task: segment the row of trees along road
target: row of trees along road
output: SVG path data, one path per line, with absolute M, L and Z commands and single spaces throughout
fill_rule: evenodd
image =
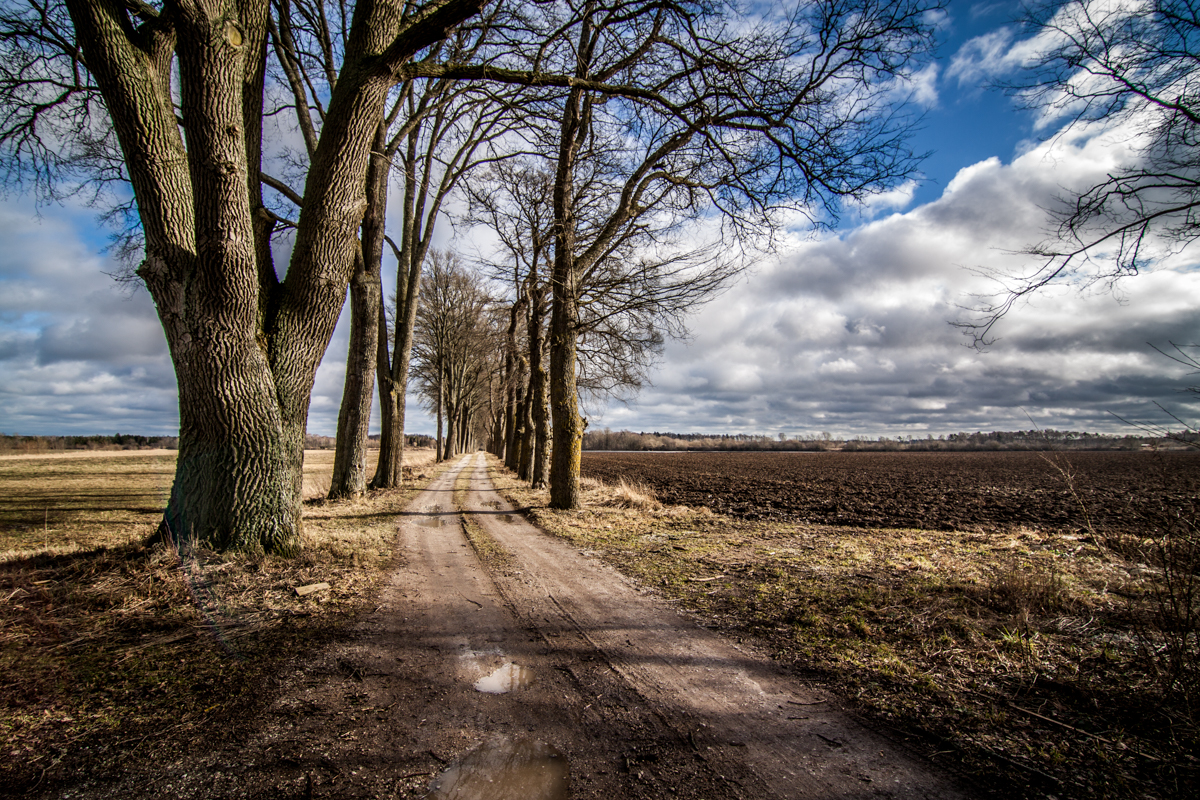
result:
M 52 198 L 88 185 L 133 221 L 128 249 L 140 253 L 136 275 L 154 298 L 176 371 L 180 406 L 180 453 L 162 532 L 217 548 L 292 553 L 300 547 L 303 441 L 313 381 L 349 288 L 355 320 L 347 396 L 359 404 L 343 413 L 338 485 L 353 494 L 365 477 L 360 446 L 372 373 L 378 374 L 391 450 L 374 482 L 382 487 L 398 480 L 404 393 L 423 262 L 443 203 L 473 165 L 525 153 L 551 176 L 548 350 L 553 445 L 549 478 L 555 506 L 577 504 L 581 432 L 576 367 L 581 340 L 638 329 L 640 297 L 665 274 L 710 276 L 715 285 L 739 264 L 718 256 L 767 233 L 790 213 L 818 226 L 833 222 L 841 201 L 885 190 L 911 174 L 918 160 L 905 145 L 904 85 L 931 46 L 935 1 L 818 0 L 775 6 L 726 2 L 564 0 L 560 2 L 461 0 L 333 2 L 314 0 L 4 0 L 0 17 L 0 141 L 8 184 L 31 183 Z M 380 266 L 385 245 L 398 257 L 398 307 L 389 336 L 378 306 Z M 677 234 L 701 220 L 715 243 L 680 262 Z M 400 192 L 400 229 L 386 230 L 386 202 L 394 188 Z M 642 308 L 648 314 L 673 307 L 667 295 Z M 591 312 L 603 295 L 615 310 Z

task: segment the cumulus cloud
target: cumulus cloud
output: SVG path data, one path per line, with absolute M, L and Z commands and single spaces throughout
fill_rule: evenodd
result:
M 1120 420 L 1144 420 L 1158 414 L 1154 400 L 1194 418 L 1200 406 L 1178 391 L 1188 383 L 1186 373 L 1147 346 L 1196 341 L 1197 323 L 1193 299 L 1200 294 L 1200 272 L 1191 253 L 1120 285 L 1116 294 L 1067 286 L 1052 288 L 1019 305 L 998 328 L 999 342 L 986 352 L 973 351 L 950 321 L 966 319 L 973 295 L 995 292 L 997 286 L 979 273 L 1021 274 L 1036 265 L 1011 252 L 1040 238 L 1045 206 L 1066 188 L 1085 185 L 1131 156 L 1118 137 L 1062 137 L 1031 148 L 1007 163 L 993 157 L 962 169 L 937 200 L 904 213 L 865 223 L 836 237 L 800 244 L 697 314 L 692 342 L 670 344 L 659 377 L 632 408 L 609 408 L 597 424 L 636 429 L 814 433 L 827 430 L 840 435 L 894 435 L 1023 428 L 1046 427 L 1115 431 L 1129 430 Z M 739 374 L 740 392 L 729 393 L 712 375 Z
M 916 192 L 917 184 L 916 180 L 909 180 L 890 190 L 866 197 L 861 204 L 860 216 L 865 219 L 871 219 L 884 212 L 902 210 L 911 203 Z
M 0 204 L 0 238 L 6 245 L 0 252 L 0 429 L 7 433 L 71 433 L 122 432 L 172 433 L 177 427 L 175 384 L 163 335 L 150 299 L 145 291 L 117 284 L 106 272 L 114 272 L 117 265 L 97 254 L 97 242 L 85 240 L 79 233 L 93 227 L 91 212 L 69 209 L 41 218 L 30 215 L 28 208 L 12 201 Z

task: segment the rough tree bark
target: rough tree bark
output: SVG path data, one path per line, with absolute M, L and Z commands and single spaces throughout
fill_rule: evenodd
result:
M 533 460 L 530 481 L 533 488 L 540 488 L 546 485 L 549 479 L 550 457 L 550 391 L 544 351 L 545 339 L 543 329 L 545 313 L 545 285 L 535 281 L 535 286 L 531 289 L 530 310 L 528 322 L 530 377 L 529 391 L 533 429 Z
M 579 506 L 579 476 L 581 461 L 583 425 L 578 411 L 579 405 L 577 378 L 578 273 L 576 266 L 575 194 L 574 181 L 577 155 L 587 135 L 591 100 L 581 89 L 571 88 L 563 105 L 553 197 L 554 225 L 554 256 L 551 273 L 552 300 L 550 338 L 550 389 L 554 448 L 551 459 L 550 482 L 550 505 L 555 508 L 572 509 Z M 580 52 L 578 71 L 585 73 L 590 54 Z M 584 35 L 585 48 L 589 39 Z
M 377 322 L 382 306 L 381 274 L 387 197 L 387 181 L 390 165 L 383 152 L 386 145 L 387 126 L 381 122 L 376 131 L 366 182 L 367 209 L 361 225 L 361 249 L 355 261 L 355 271 L 350 284 L 351 312 L 351 328 L 342 403 L 340 407 L 332 477 L 328 497 L 332 499 L 360 497 L 367 487 L 367 446 L 380 332 Z
M 263 94 L 269 3 L 181 1 L 159 12 L 139 6 L 134 13 L 145 21 L 136 26 L 126 4 L 110 0 L 67 0 L 75 35 L 117 132 L 145 237 L 145 259 L 139 271 L 157 306 L 177 375 L 180 410 L 180 440 L 175 479 L 161 529 L 176 541 L 193 540 L 214 548 L 290 554 L 300 549 L 303 442 L 313 379 L 342 305 L 353 270 L 369 145 L 395 72 L 419 50 L 445 37 L 448 28 L 478 12 L 483 0 L 435 0 L 405 16 L 398 2 L 381 2 L 356 6 L 341 76 L 329 100 L 329 112 L 309 171 L 287 281 L 279 282 L 269 258 L 270 217 L 261 204 L 260 173 Z M 173 53 L 178 59 L 180 118 L 176 116 L 172 89 Z
M 533 453 L 533 425 L 532 408 L 534 399 L 531 381 L 524 386 L 522 401 L 519 406 L 518 441 L 519 456 L 517 473 L 519 478 L 524 481 L 531 481 L 532 477 Z M 521 360 L 525 371 L 528 371 L 527 358 L 523 356 Z

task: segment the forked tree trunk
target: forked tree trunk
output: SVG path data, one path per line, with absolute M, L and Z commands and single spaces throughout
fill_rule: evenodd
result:
M 160 531 L 174 544 L 200 544 L 218 550 L 234 549 L 290 555 L 299 550 L 301 527 L 302 475 L 305 413 L 284 416 L 274 398 L 274 382 L 262 352 L 255 345 L 225 341 L 224 346 L 194 347 L 176 366 L 180 403 L 180 434 L 175 477 Z M 218 392 L 212 392 L 215 375 Z
M 448 0 L 426 6 L 427 13 L 406 17 L 397 2 L 356 5 L 341 74 L 328 102 L 326 121 L 312 158 L 286 282 L 281 285 L 269 260 L 270 216 L 261 205 L 260 160 L 268 4 L 180 0 L 135 27 L 122 4 L 108 0 L 66 0 L 78 43 L 116 131 L 145 237 L 145 259 L 138 271 L 155 301 L 176 372 L 179 391 L 180 435 L 175 479 L 160 531 L 176 541 L 191 540 L 212 548 L 290 554 L 300 549 L 303 445 L 313 380 L 342 306 L 353 271 L 356 234 L 365 206 L 364 184 L 371 140 L 396 69 L 422 48 L 445 37 L 447 27 L 477 13 L 481 0 Z M 180 118 L 186 126 L 186 148 L 180 134 Z M 177 76 L 179 113 L 172 87 Z
M 422 266 L 426 244 L 417 243 L 419 223 L 418 194 L 422 190 L 416 171 L 418 134 L 411 131 L 406 141 L 406 156 L 403 160 L 404 193 L 402 206 L 401 245 L 397 253 L 396 313 L 390 360 L 388 354 L 385 317 L 380 314 L 379 387 L 381 407 L 386 407 L 386 424 L 382 427 L 380 457 L 372 484 L 372 488 L 397 488 L 402 485 L 403 452 L 405 444 L 406 397 L 420 294 Z M 398 152 L 398 145 L 391 152 Z

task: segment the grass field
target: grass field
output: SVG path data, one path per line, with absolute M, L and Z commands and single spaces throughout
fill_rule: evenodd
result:
M 226 721 L 240 719 L 263 703 L 280 665 L 318 642 L 361 606 L 394 559 L 395 525 L 390 516 L 404 508 L 413 490 L 376 493 L 360 501 L 322 502 L 332 468 L 332 452 L 314 450 L 305 456 L 304 550 L 298 558 L 248 560 L 199 550 L 184 559 L 168 547 L 145 544 L 160 518 L 173 475 L 174 452 L 122 451 L 0 457 L 0 749 L 0 783 L 15 791 L 50 787 L 67 775 L 103 775 L 150 742 L 159 751 L 219 736 Z M 414 484 L 423 484 L 433 470 L 433 452 L 405 452 Z M 327 582 L 331 587 L 300 598 L 295 587 Z

